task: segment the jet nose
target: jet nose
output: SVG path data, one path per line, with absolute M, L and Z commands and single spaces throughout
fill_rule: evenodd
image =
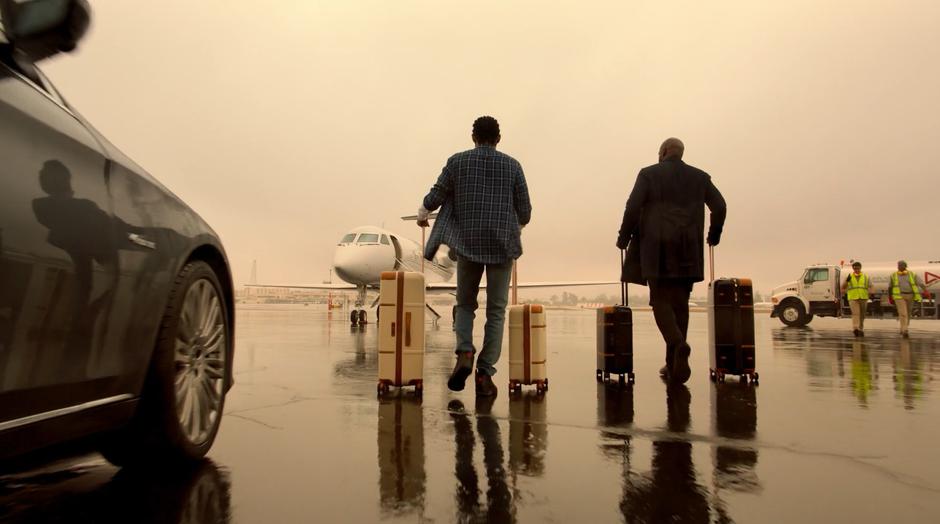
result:
M 347 247 L 341 247 L 336 250 L 333 263 L 335 272 L 340 278 L 349 283 L 358 284 L 363 282 L 363 274 L 366 268 L 363 265 L 356 257 L 353 248 Z

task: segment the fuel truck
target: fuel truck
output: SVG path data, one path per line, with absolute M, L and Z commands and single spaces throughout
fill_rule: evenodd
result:
M 841 285 L 852 271 L 850 262 L 838 265 L 816 264 L 805 268 L 801 278 L 777 287 L 772 292 L 773 309 L 770 317 L 779 318 L 786 326 L 806 326 L 815 316 L 826 317 L 850 317 L 848 305 L 841 293 Z M 868 305 L 868 314 L 874 317 L 897 316 L 896 308 L 889 303 L 888 290 L 891 275 L 897 270 L 897 262 L 866 263 L 861 270 L 871 278 L 873 286 L 873 294 Z M 908 269 L 921 278 L 930 294 L 930 298 L 924 297 L 920 303 L 915 304 L 912 318 L 940 318 L 935 296 L 940 289 L 940 260 L 908 262 Z

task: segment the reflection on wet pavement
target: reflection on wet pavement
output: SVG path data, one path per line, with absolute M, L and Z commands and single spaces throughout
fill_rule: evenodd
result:
M 143 523 L 230 523 L 230 485 L 227 474 L 208 459 L 195 465 L 161 472 L 147 471 L 118 470 L 97 457 L 85 457 L 60 468 L 0 477 L 0 519 L 22 522 Z
M 553 387 L 547 394 L 507 394 L 505 360 L 497 368 L 498 398 L 477 401 L 471 388 L 457 395 L 445 389 L 452 362 L 453 333 L 450 325 L 428 326 L 424 397 L 415 397 L 410 391 L 376 399 L 375 325 L 350 329 L 343 314 L 305 306 L 248 306 L 239 310 L 235 386 L 228 400 L 222 429 L 212 453 L 213 506 L 234 522 L 454 522 L 815 522 L 929 522 L 940 510 L 940 454 L 935 452 L 940 412 L 933 381 L 940 359 L 940 325 L 915 321 L 911 340 L 898 338 L 896 321 L 872 320 L 863 339 L 852 338 L 848 321 L 817 319 L 806 329 L 784 328 L 775 320 L 759 316 L 756 323 L 760 387 L 729 380 L 717 386 L 708 380 L 705 315 L 693 314 L 690 325 L 693 376 L 687 387 L 667 387 L 657 376 L 663 345 L 649 312 L 635 312 L 636 386 L 624 389 L 594 381 L 594 311 L 548 311 L 549 369 Z M 0 520 L 90 521 L 78 517 L 104 504 L 122 508 L 155 489 L 153 484 L 125 481 L 99 459 L 90 465 L 52 466 L 41 482 L 0 476 Z M 150 522 L 180 522 L 187 503 L 165 502 L 168 512 L 152 511 Z M 185 477 L 158 483 L 175 502 L 194 484 Z

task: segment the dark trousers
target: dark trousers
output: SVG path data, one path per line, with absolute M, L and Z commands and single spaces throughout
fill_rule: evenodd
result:
M 692 282 L 684 279 L 662 279 L 649 281 L 650 301 L 656 322 L 666 344 L 666 359 L 667 365 L 671 365 L 674 348 L 686 340 L 689 318 L 689 308 L 688 304 L 692 288 Z

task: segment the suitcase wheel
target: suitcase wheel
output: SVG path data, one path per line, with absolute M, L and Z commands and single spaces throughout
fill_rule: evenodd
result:
M 548 389 L 548 380 L 546 379 L 547 380 L 541 381 L 536 383 L 536 389 L 537 393 L 542 394 L 544 394 Z M 521 387 L 520 385 L 520 389 L 521 391 Z
M 423 381 L 416 381 L 414 385 L 415 387 L 415 394 L 419 396 L 423 394 Z
M 635 384 L 635 375 L 632 371 L 630 374 L 629 372 L 628 379 L 629 377 L 628 383 L 631 385 Z

